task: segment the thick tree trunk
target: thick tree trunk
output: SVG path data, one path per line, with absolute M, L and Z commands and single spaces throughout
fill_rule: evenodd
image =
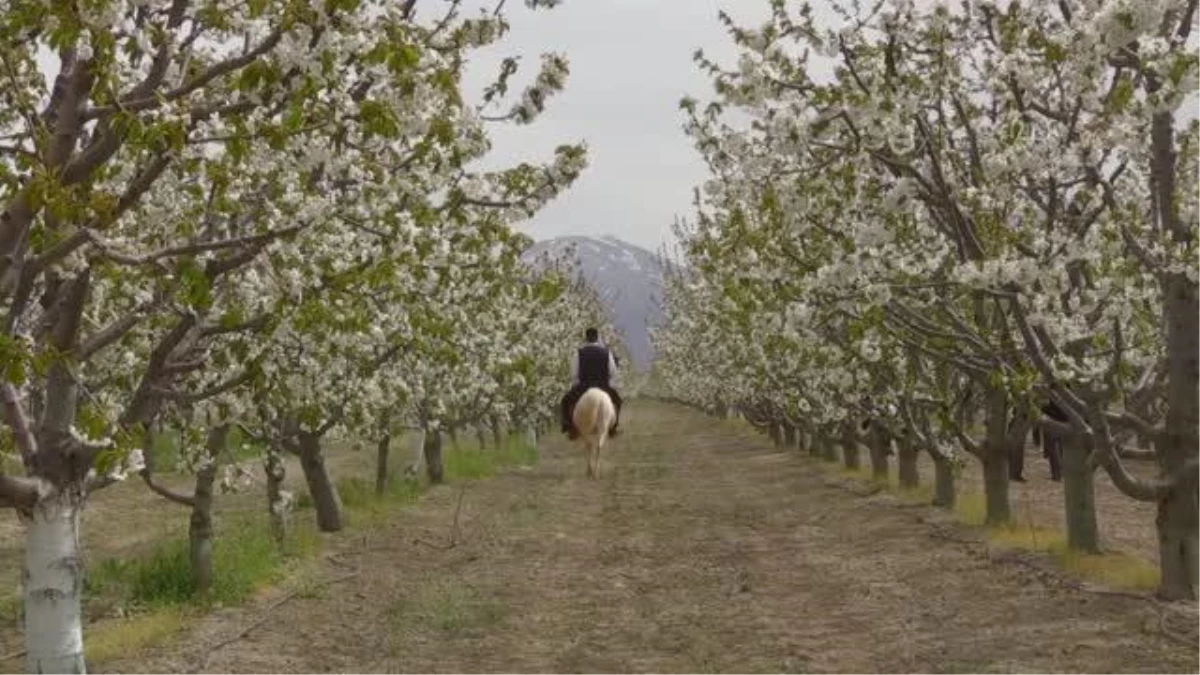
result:
M 213 507 L 213 487 L 217 474 L 219 457 L 225 446 L 229 430 L 229 425 L 221 425 L 210 429 L 206 446 L 207 460 L 196 473 L 189 525 L 190 562 L 193 582 L 196 592 L 203 595 L 208 593 L 211 588 L 213 576 L 212 553 L 214 532 L 212 515 Z
M 82 556 L 79 539 L 79 524 L 82 499 L 74 495 L 61 493 L 42 500 L 35 506 L 28 524 L 24 582 L 27 667 L 29 673 L 86 673 L 83 649 L 81 595 L 83 584 Z
M 477 442 L 481 450 L 486 449 L 487 445 L 487 437 L 485 432 L 482 426 L 476 425 L 475 429 L 476 431 Z M 439 448 L 440 446 L 440 440 L 439 442 Z
M 854 430 L 853 422 L 848 421 L 844 423 L 841 441 L 843 463 L 845 468 L 851 470 L 856 470 L 861 466 L 860 455 L 860 449 L 857 436 Z
M 278 546 L 283 546 L 288 533 L 288 522 L 290 506 L 284 498 L 283 484 L 286 473 L 286 467 L 283 451 L 273 443 L 268 447 L 264 465 L 266 477 L 266 487 L 268 503 L 269 527 L 272 538 Z
M 340 500 L 323 458 L 320 436 L 309 432 L 300 432 L 298 439 L 298 447 L 301 466 L 314 506 L 318 527 L 323 532 L 336 532 L 343 529 L 343 524 Z
M 213 538 L 214 533 L 212 516 L 213 500 L 213 486 L 218 468 L 214 462 L 199 468 L 196 474 L 192 508 L 189 523 L 190 562 L 193 581 L 196 592 L 205 595 L 211 588 L 213 576 L 212 558 Z
M 526 428 L 525 435 L 525 441 L 529 448 L 538 448 L 538 435 L 536 429 L 531 425 Z
M 386 492 L 389 474 L 389 460 L 391 437 L 391 433 L 386 430 L 382 432 L 377 444 L 375 487 L 376 495 L 381 496 Z
M 504 443 L 504 434 L 502 425 L 498 416 L 493 415 L 490 419 L 490 426 L 494 447 L 496 450 L 500 450 Z
M 1009 495 L 1010 479 L 1009 475 L 1008 418 L 1008 405 L 1007 394 L 1003 389 L 989 388 L 985 394 L 985 439 L 982 449 L 986 513 L 985 522 L 989 525 L 1008 525 L 1012 519 Z
M 830 462 L 835 462 L 839 461 L 838 445 L 832 437 L 833 429 L 830 429 L 830 434 L 821 434 L 820 439 L 821 455 L 824 460 Z
M 1158 440 L 1157 453 L 1161 474 L 1174 477 L 1200 450 L 1198 431 L 1198 409 L 1200 405 L 1200 377 L 1197 359 L 1200 342 L 1196 284 L 1189 281 L 1183 273 L 1174 273 L 1164 283 L 1164 308 L 1169 372 L 1164 430 Z M 1157 593 L 1163 598 L 1193 600 L 1197 597 L 1200 554 L 1198 507 L 1198 486 L 1196 472 L 1192 471 L 1190 476 L 1178 484 L 1159 502 L 1156 523 L 1159 541 L 1161 582 Z
M 1200 451 L 1200 328 L 1200 299 L 1196 282 L 1188 278 L 1187 271 L 1165 272 L 1162 277 L 1164 326 L 1167 363 L 1166 411 L 1163 431 L 1159 436 L 1156 447 L 1160 470 L 1164 476 L 1176 476 Z M 1170 599 L 1196 599 L 1198 589 L 1198 487 L 1196 471 L 1192 470 L 1187 478 L 1179 483 L 1159 502 L 1156 523 L 1159 537 L 1161 582 L 1158 595 Z M 1153 153 L 1151 164 L 1155 198 L 1153 202 L 1159 225 L 1179 249 L 1194 243 L 1194 222 L 1186 222 L 1179 207 L 1177 181 L 1178 168 L 1173 111 L 1164 110 L 1153 115 L 1151 129 Z
M 1156 519 L 1160 548 L 1160 564 L 1161 580 L 1158 594 L 1166 599 L 1179 600 L 1195 599 L 1198 586 L 1197 574 L 1200 567 L 1200 551 L 1197 540 L 1197 500 L 1193 478 L 1191 489 L 1186 485 L 1176 489 L 1158 504 L 1158 514 Z
M 776 448 L 781 447 L 783 441 L 783 437 L 781 429 L 781 425 L 773 421 L 768 423 L 768 434 L 773 444 Z
M 1070 549 L 1090 553 L 1099 552 L 1100 547 L 1095 505 L 1094 482 L 1094 468 L 1088 465 L 1089 448 L 1083 440 L 1076 435 L 1065 439 L 1063 458 L 1063 488 L 1068 545 Z
M 442 453 L 442 440 L 440 430 L 426 430 L 423 439 L 423 451 L 428 477 L 431 483 L 436 484 L 442 483 L 444 479 L 444 469 Z
M 906 434 L 896 439 L 897 449 L 898 478 L 900 487 L 908 489 L 914 489 L 920 486 L 920 478 L 918 468 L 918 460 L 919 452 L 910 434 Z
M 986 511 L 985 522 L 989 525 L 1008 525 L 1011 521 L 1011 510 L 1009 496 L 1008 458 L 1005 453 L 996 452 L 989 452 L 983 459 L 983 467 Z
M 783 429 L 783 439 L 785 447 L 789 449 L 794 449 L 797 445 L 797 431 L 795 427 L 789 424 L 784 424 Z
M 453 447 L 460 447 L 460 444 L 456 427 L 450 427 L 447 431 L 448 436 Z
M 956 491 L 954 466 L 950 461 L 934 456 L 935 474 L 935 492 L 933 505 L 950 510 L 954 509 L 956 505 Z
M 868 439 L 869 443 L 869 454 L 872 470 L 872 478 L 876 480 L 887 481 L 889 476 L 889 463 L 888 456 L 890 452 L 891 444 L 890 434 L 881 425 L 871 422 Z

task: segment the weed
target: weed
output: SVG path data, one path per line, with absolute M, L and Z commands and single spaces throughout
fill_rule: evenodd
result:
M 184 627 L 184 613 L 177 609 L 161 609 L 154 612 L 130 617 L 101 624 L 88 630 L 85 645 L 85 659 L 90 665 L 121 657 L 126 657 L 152 644 L 156 644 L 178 632 Z
M 400 621 L 411 611 L 414 618 L 441 631 L 454 635 L 490 627 L 504 620 L 508 613 L 507 606 L 494 600 L 483 597 L 472 587 L 461 583 L 441 582 L 421 587 L 416 597 L 411 604 L 402 600 L 388 610 L 393 620 Z

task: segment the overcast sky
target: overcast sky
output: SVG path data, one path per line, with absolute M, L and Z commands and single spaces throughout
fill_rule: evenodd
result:
M 563 52 L 570 61 L 570 76 L 565 90 L 549 101 L 545 113 L 529 126 L 501 125 L 493 130 L 494 150 L 487 165 L 502 166 L 521 161 L 539 162 L 551 156 L 554 146 L 583 140 L 589 147 L 590 166 L 573 187 L 530 220 L 516 226 L 539 240 L 572 233 L 595 236 L 609 234 L 652 250 L 671 237 L 670 228 L 675 216 L 691 214 L 692 189 L 706 178 L 703 163 L 682 130 L 683 115 L 677 104 L 686 93 L 706 100 L 712 91 L 709 79 L 699 71 L 691 57 L 697 48 L 729 65 L 736 59 L 734 47 L 716 15 L 723 8 L 742 23 L 751 19 L 755 25 L 767 16 L 767 0 L 568 0 L 552 10 L 527 10 L 522 2 L 510 1 L 505 8 L 513 28 L 501 43 L 475 53 L 465 84 L 475 93 L 494 77 L 503 56 L 523 54 L 521 88 L 536 74 L 541 52 Z

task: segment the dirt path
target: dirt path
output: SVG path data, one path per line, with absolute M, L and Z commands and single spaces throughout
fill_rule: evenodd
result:
M 97 665 L 108 671 L 305 672 L 712 672 L 840 671 L 845 672 L 1197 672 L 1195 612 L 1161 613 L 1151 601 L 1079 591 L 1061 577 L 1010 561 L 991 559 L 961 528 L 935 522 L 932 510 L 898 507 L 884 494 L 860 497 L 835 485 L 797 452 L 781 453 L 729 426 L 677 408 L 641 403 L 627 412 L 628 432 L 608 455 L 603 479 L 586 482 L 582 454 L 551 442 L 538 468 L 513 470 L 491 480 L 437 489 L 385 528 L 336 540 L 337 554 L 324 573 L 331 579 L 358 576 L 294 597 L 246 637 L 216 649 L 211 647 L 257 621 L 271 597 L 255 607 L 225 610 L 204 619 L 174 644 L 154 649 L 151 656 Z M 457 545 L 446 549 L 461 495 Z M 1163 625 L 1188 643 L 1166 638 Z

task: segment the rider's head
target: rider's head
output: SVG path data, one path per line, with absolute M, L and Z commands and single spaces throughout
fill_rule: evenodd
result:
M 585 330 L 585 340 L 588 342 L 598 342 L 598 331 L 595 327 L 590 327 Z

